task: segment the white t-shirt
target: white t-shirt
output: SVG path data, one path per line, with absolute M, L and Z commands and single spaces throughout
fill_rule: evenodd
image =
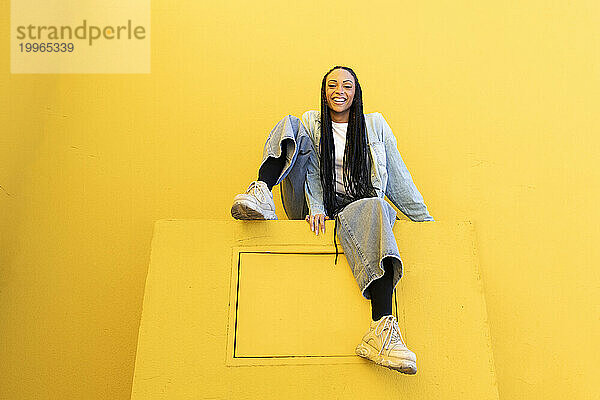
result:
M 346 135 L 348 123 L 338 123 L 332 121 L 333 135 L 334 142 L 335 148 L 335 166 L 336 180 L 335 184 L 337 192 L 346 193 L 343 182 L 343 160 L 345 148 Z

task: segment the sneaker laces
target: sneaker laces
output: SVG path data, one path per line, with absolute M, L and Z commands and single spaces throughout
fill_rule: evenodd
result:
M 247 190 L 246 189 L 246 194 L 251 194 L 257 198 L 263 203 L 268 203 L 268 201 L 265 195 L 265 193 L 258 181 L 253 181 L 249 186 Z
M 382 347 L 379 352 L 379 356 L 384 349 L 388 349 L 399 343 L 404 347 L 406 347 L 401 334 L 396 318 L 392 315 L 388 315 L 383 317 L 382 317 L 375 329 L 375 335 L 380 336 L 387 331 Z

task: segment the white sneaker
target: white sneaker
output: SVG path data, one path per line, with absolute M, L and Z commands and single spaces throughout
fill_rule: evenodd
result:
M 379 365 L 407 374 L 416 374 L 417 370 L 416 363 L 416 355 L 407 348 L 402 338 L 396 318 L 392 315 L 387 315 L 376 321 L 372 321 L 369 330 L 364 336 L 361 342 L 355 349 L 356 354 L 361 357 L 369 359 Z
M 277 220 L 272 192 L 268 188 L 265 182 L 259 181 L 253 181 L 249 186 L 245 193 L 239 194 L 234 198 L 234 202 L 230 212 L 235 219 L 248 220 Z

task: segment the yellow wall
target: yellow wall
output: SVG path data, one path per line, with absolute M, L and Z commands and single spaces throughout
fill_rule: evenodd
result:
M 258 399 L 262 400 L 355 399 L 499 400 L 484 296 L 472 223 L 458 221 L 415 224 L 409 221 L 398 221 L 393 225 L 394 237 L 401 238 L 404 275 L 395 288 L 392 308 L 407 346 L 416 353 L 418 373 L 410 377 L 376 365 L 356 355 L 354 351 L 371 322 L 370 302 L 362 296 L 346 258 L 342 254 L 335 265 L 335 249 L 332 235 L 308 235 L 305 221 L 249 221 L 191 219 L 183 220 L 157 220 L 154 229 L 139 332 L 131 400 L 204 399 Z M 334 221 L 328 221 L 326 229 L 334 230 Z M 206 275 L 212 278 L 205 284 Z
M 148 265 L 153 222 L 161 218 L 229 218 L 230 200 L 254 178 L 267 132 L 282 116 L 318 108 L 321 75 L 337 63 L 354 67 L 364 88 L 365 112 L 381 111 L 396 134 L 398 146 L 434 217 L 439 221 L 470 220 L 475 223 L 500 395 L 502 399 L 541 398 L 592 398 L 597 392 L 599 322 L 598 181 L 600 78 L 600 6 L 594 1 L 431 2 L 367 3 L 360 1 L 310 2 L 180 2 L 152 0 L 152 73 L 148 75 L 10 75 L 8 40 L 0 41 L 0 220 L 0 398 L 127 399 L 130 393 L 144 281 Z M 0 34 L 9 38 L 9 1 L 0 3 Z

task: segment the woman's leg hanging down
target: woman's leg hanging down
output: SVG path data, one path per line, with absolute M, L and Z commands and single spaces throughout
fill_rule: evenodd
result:
M 371 282 L 367 288 L 370 292 L 371 297 L 372 319 L 373 321 L 377 321 L 383 316 L 388 315 L 392 315 L 392 297 L 394 288 L 393 285 L 393 265 L 391 257 L 387 257 L 383 259 L 384 272 L 383 276 Z

